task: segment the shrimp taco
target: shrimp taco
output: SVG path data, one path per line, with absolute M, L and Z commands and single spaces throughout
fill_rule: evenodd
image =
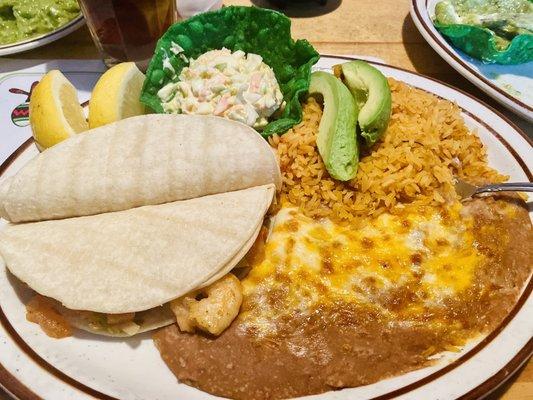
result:
M 273 152 L 256 131 L 242 124 L 222 119 L 191 116 L 149 115 L 133 118 L 90 131 L 66 141 L 39 155 L 16 175 L 5 181 L 0 190 L 3 216 L 15 222 L 28 221 L 32 222 L 10 224 L 0 235 L 0 251 L 9 271 L 40 295 L 28 303 L 28 318 L 41 324 L 53 336 L 69 335 L 72 326 L 105 335 L 128 336 L 172 323 L 176 319 L 169 302 L 202 287 L 205 292 L 224 293 L 236 281 L 224 276 L 242 260 L 258 236 L 280 179 L 278 166 Z M 195 185 L 189 185 L 193 176 Z

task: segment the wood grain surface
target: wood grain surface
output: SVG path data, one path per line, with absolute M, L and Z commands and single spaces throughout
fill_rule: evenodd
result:
M 451 68 L 424 40 L 417 30 L 409 14 L 410 0 L 329 0 L 325 6 L 318 5 L 318 0 L 306 2 L 286 2 L 295 4 L 286 7 L 283 11 L 292 18 L 293 37 L 307 39 L 322 53 L 372 56 L 381 58 L 387 63 L 433 77 L 467 91 L 508 116 L 531 135 L 531 124 L 515 116 L 498 103 L 490 98 Z M 35 59 L 91 59 L 100 57 L 91 39 L 87 27 L 83 28 L 47 46 L 17 55 L 16 58 Z M 488 398 L 492 400 L 533 400 L 533 363 L 530 361 L 513 377 Z M 275 8 L 267 0 L 224 0 L 225 5 L 254 5 Z

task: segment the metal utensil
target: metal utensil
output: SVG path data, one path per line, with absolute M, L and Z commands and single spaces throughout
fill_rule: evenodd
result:
M 478 195 L 482 193 L 489 193 L 509 191 L 514 192 L 533 192 L 533 183 L 528 182 L 518 183 L 505 183 L 493 184 L 481 186 L 476 186 L 468 183 L 459 178 L 455 178 L 455 190 L 462 200 Z

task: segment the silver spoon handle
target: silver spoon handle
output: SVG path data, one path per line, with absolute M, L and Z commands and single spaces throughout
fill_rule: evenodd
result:
M 478 188 L 475 193 L 477 194 L 482 193 L 489 193 L 506 191 L 527 192 L 533 192 L 533 183 L 525 182 L 521 183 L 505 183 L 488 185 Z

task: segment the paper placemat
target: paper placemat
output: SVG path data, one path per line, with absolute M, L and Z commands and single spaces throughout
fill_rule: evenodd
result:
M 88 100 L 93 87 L 99 77 L 106 70 L 101 60 L 27 60 L 1 59 L 0 64 L 0 126 L 2 127 L 0 145 L 0 161 L 3 161 L 31 136 L 31 130 L 29 126 L 29 100 L 32 89 L 46 72 L 53 69 L 60 69 L 78 90 L 80 102 L 84 103 Z

